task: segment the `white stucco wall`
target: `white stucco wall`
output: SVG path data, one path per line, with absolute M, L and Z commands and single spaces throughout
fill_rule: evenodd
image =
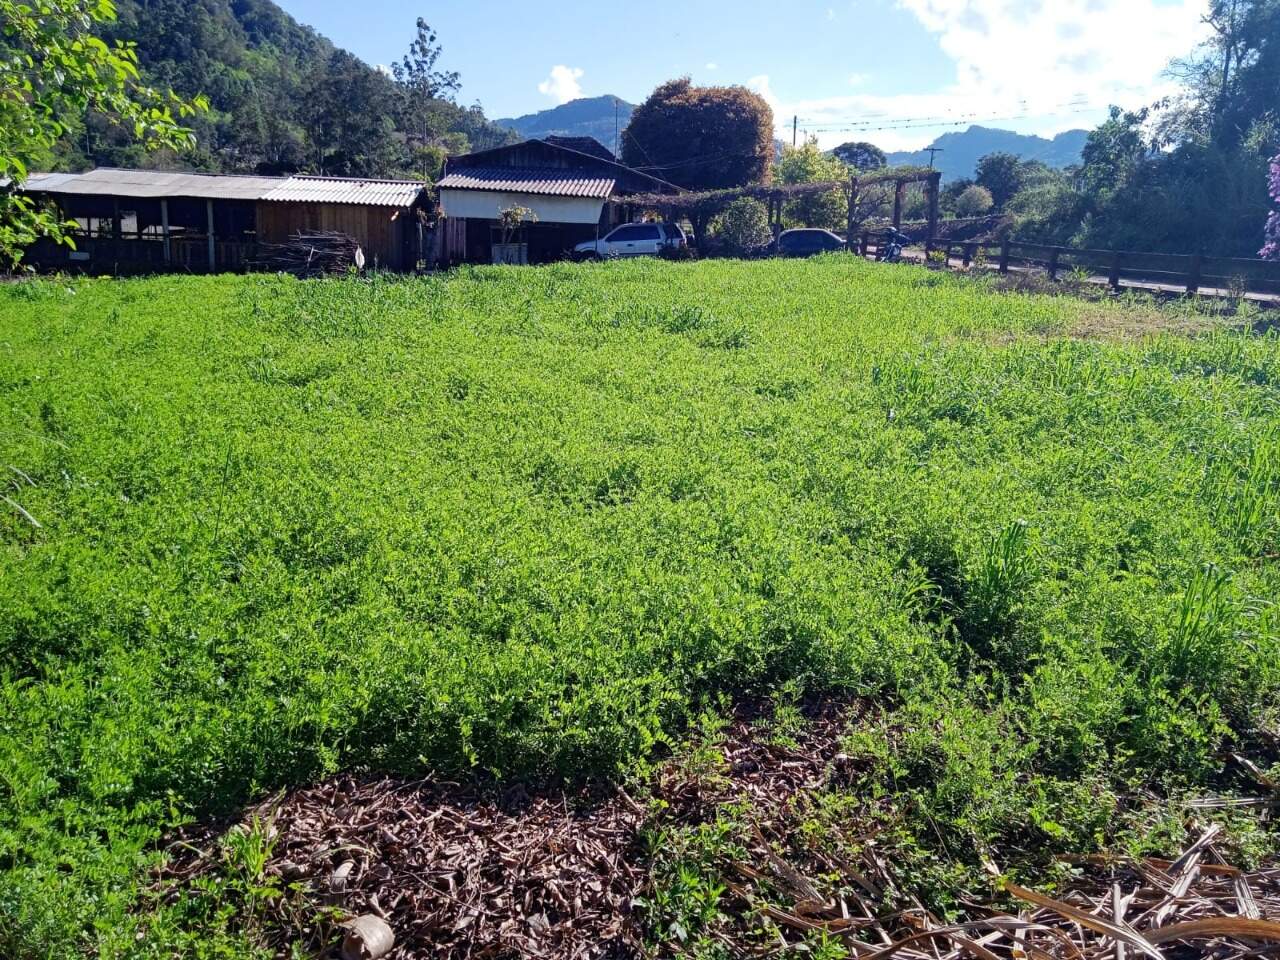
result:
M 530 209 L 536 214 L 539 222 L 556 223 L 595 224 L 599 222 L 604 202 L 600 199 L 533 195 L 533 194 L 441 188 L 439 200 L 444 216 L 454 218 L 499 219 L 502 210 L 517 205 Z

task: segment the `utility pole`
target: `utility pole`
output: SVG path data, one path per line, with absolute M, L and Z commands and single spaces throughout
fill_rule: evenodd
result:
M 939 148 L 935 146 L 924 148 L 930 153 L 929 168 L 933 170 L 934 166 L 935 155 L 938 153 L 945 152 L 944 148 Z
M 793 116 L 793 149 L 797 148 L 798 144 L 798 116 Z
M 617 97 L 614 97 L 615 104 L 615 132 L 614 153 L 616 159 L 620 158 L 619 127 L 619 102 Z

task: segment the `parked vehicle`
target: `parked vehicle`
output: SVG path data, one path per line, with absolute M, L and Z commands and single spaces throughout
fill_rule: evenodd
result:
M 789 257 L 807 257 L 826 252 L 838 251 L 846 249 L 846 242 L 829 230 L 812 228 L 802 228 L 784 231 L 779 236 L 774 246 L 774 251 L 778 256 Z
M 902 261 L 904 248 L 911 242 L 911 238 L 891 226 L 886 232 L 884 239 L 877 247 L 876 260 L 880 262 L 893 263 Z
M 578 244 L 574 249 L 574 259 L 600 259 L 635 256 L 657 255 L 665 251 L 681 249 L 687 247 L 687 239 L 680 225 L 672 223 L 633 223 L 619 226 L 603 238 Z

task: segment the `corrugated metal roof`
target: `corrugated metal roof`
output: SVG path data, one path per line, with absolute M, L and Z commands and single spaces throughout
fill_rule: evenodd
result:
M 497 167 L 491 168 L 461 168 L 456 172 L 447 174 L 438 184 L 440 188 L 467 189 L 602 199 L 610 196 L 616 184 L 616 179 L 565 170 L 543 169 L 539 170 Z
M 143 199 L 177 198 L 241 200 L 257 200 L 266 192 L 284 181 L 280 178 L 184 173 L 178 172 L 100 168 L 81 174 L 33 174 L 24 185 L 25 191 L 63 194 L 109 196 Z
M 412 181 L 371 180 L 294 176 L 276 186 L 261 198 L 268 201 L 291 202 L 312 202 L 403 207 L 412 205 L 424 188 L 424 183 Z
M 66 173 L 32 174 L 22 187 L 25 191 L 67 195 L 116 197 L 142 199 L 179 198 L 233 200 L 299 201 L 395 207 L 408 207 L 416 200 L 423 188 L 421 182 L 294 176 L 289 178 L 202 174 L 99 168 L 83 174 Z

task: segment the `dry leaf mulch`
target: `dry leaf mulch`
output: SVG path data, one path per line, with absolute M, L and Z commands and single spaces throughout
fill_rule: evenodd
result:
M 623 958 L 642 954 L 642 927 L 635 905 L 650 880 L 639 842 L 651 814 L 622 790 L 530 795 L 518 787 L 504 793 L 437 780 L 412 782 L 344 777 L 288 794 L 246 812 L 239 829 L 257 821 L 272 837 L 267 874 L 302 891 L 307 905 L 328 905 L 348 916 L 371 913 L 389 922 L 397 938 L 388 960 L 499 958 Z M 753 711 L 744 711 L 714 748 L 722 759 L 714 775 L 672 764 L 657 778 L 653 791 L 674 821 L 692 822 L 711 817 L 722 804 L 739 799 L 766 816 L 798 792 L 819 789 L 826 780 L 844 728 L 842 706 L 827 704 L 808 710 L 808 722 L 793 745 L 779 746 L 764 735 Z M 195 879 L 224 869 L 225 855 L 215 830 L 206 827 L 177 837 L 156 885 L 164 898 L 175 897 Z M 294 940 L 318 949 L 336 941 L 336 925 L 318 920 L 316 911 L 285 902 L 276 906 L 266 925 L 282 954 Z
M 859 837 L 857 823 L 849 827 L 847 855 L 797 841 L 796 827 L 813 796 L 846 780 L 853 761 L 839 751 L 852 707 L 827 703 L 807 709 L 804 727 L 787 740 L 746 712 L 703 749 L 665 765 L 653 780 L 651 806 L 642 806 L 621 790 L 529 795 L 520 786 L 503 793 L 436 780 L 412 782 L 342 778 L 286 795 L 246 813 L 241 829 L 254 820 L 273 837 L 266 873 L 298 893 L 270 906 L 264 929 L 283 955 L 298 940 L 322 955 L 338 939 L 340 918 L 369 913 L 388 921 L 397 938 L 388 960 L 500 958 L 625 958 L 646 956 L 644 920 L 637 903 L 650 895 L 651 876 L 641 835 L 645 829 L 706 823 L 731 806 L 747 812 L 746 858 L 722 865 L 729 880 L 725 910 L 736 915 L 708 932 L 732 956 L 792 955 L 804 942 L 826 937 L 860 960 L 1240 960 L 1258 955 L 1280 959 L 1280 865 L 1245 873 L 1227 864 L 1215 844 L 1221 829 L 1208 823 L 1195 843 L 1174 860 L 1073 857 L 1076 877 L 1053 897 L 1008 883 L 985 904 L 971 903 L 964 922 L 945 923 L 898 885 L 888 856 L 878 851 L 874 828 Z M 171 899 L 197 878 L 225 870 L 225 847 L 212 827 L 178 837 L 156 886 Z

